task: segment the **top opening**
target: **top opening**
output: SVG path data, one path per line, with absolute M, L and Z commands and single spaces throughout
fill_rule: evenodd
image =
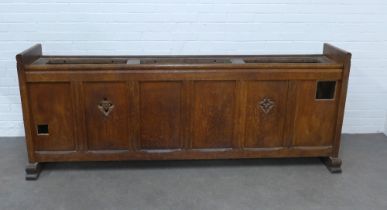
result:
M 64 59 L 48 59 L 50 60 L 46 63 L 49 64 L 124 64 L 126 63 L 126 59 L 115 59 L 97 58 L 68 58 Z
M 193 58 L 159 58 L 155 59 L 142 59 L 140 60 L 140 64 L 219 64 L 230 63 L 232 62 L 228 59 L 211 59 Z
M 329 63 L 328 59 L 321 57 L 295 56 L 251 56 L 247 57 L 199 57 L 195 58 L 185 57 L 142 57 L 123 58 L 89 57 L 58 57 L 50 58 L 43 64 L 54 64 L 58 65 L 63 64 L 128 64 L 135 65 L 133 64 L 156 65 L 182 65 L 209 64 L 248 64 L 271 63 L 288 63 L 292 64 L 319 63 Z
M 292 58 L 286 57 L 282 57 L 284 58 L 278 57 L 263 57 L 261 58 L 251 58 L 244 59 L 245 63 L 321 63 L 321 61 L 320 60 L 316 58 L 304 57 L 290 57 Z
M 47 64 L 161 64 L 159 65 L 166 64 L 164 65 L 173 64 L 220 64 L 233 63 L 229 59 L 225 59 L 195 58 L 154 58 L 132 59 L 117 59 L 95 58 L 68 58 L 64 59 L 55 58 L 48 60 Z

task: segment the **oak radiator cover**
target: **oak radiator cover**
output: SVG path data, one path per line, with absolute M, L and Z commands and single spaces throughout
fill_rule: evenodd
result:
M 35 179 L 39 176 L 40 163 L 49 162 L 74 161 L 151 160 L 182 159 L 220 159 L 243 158 L 285 157 L 321 157 L 332 172 L 340 172 L 341 161 L 338 156 L 350 65 L 351 54 L 328 44 L 324 44 L 323 54 L 306 55 L 190 56 L 43 56 L 40 43 L 16 56 L 29 162 L 26 170 L 28 179 Z

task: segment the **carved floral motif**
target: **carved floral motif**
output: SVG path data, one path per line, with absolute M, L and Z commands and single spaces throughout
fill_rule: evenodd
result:
M 111 112 L 113 110 L 114 106 L 111 101 L 110 101 L 105 98 L 98 104 L 98 109 L 106 116 L 108 116 Z
M 269 98 L 267 97 L 263 98 L 259 103 L 259 106 L 264 113 L 267 114 L 272 110 L 275 105 L 275 102 Z

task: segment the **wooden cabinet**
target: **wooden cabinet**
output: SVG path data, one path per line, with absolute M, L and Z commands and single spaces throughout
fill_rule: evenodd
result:
M 322 55 L 253 56 L 162 56 L 158 57 L 140 56 L 115 57 L 111 56 L 42 56 L 41 46 L 37 45 L 17 55 L 18 69 L 29 162 L 27 170 L 27 179 L 37 179 L 39 163 L 62 161 L 154 160 L 161 159 L 218 159 L 241 158 L 286 157 L 321 157 L 332 172 L 339 172 L 341 162 L 338 156 L 351 54 L 325 43 Z

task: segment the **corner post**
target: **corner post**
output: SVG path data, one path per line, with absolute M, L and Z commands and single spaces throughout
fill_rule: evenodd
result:
M 341 166 L 342 162 L 340 158 L 339 159 L 339 154 L 341 135 L 343 121 L 345 105 L 347 92 L 351 61 L 351 53 L 326 43 L 324 43 L 323 54 L 329 58 L 343 65 L 342 70 L 342 77 L 340 83 L 339 89 L 337 93 L 338 106 L 337 109 L 337 118 L 333 142 L 333 150 L 331 156 L 322 158 L 323 163 L 327 166 L 331 173 L 341 173 Z
M 30 48 L 16 55 L 17 67 L 18 76 L 19 82 L 19 88 L 21 97 L 21 101 L 23 116 L 24 125 L 28 156 L 28 163 L 25 170 L 26 174 L 26 180 L 36 180 L 38 177 L 41 170 L 41 164 L 36 161 L 34 154 L 34 148 L 32 136 L 32 128 L 30 127 L 30 123 L 31 117 L 29 111 L 29 103 L 28 98 L 27 83 L 25 75 L 25 65 L 31 64 L 37 59 L 42 56 L 42 48 L 41 44 L 36 44 Z

